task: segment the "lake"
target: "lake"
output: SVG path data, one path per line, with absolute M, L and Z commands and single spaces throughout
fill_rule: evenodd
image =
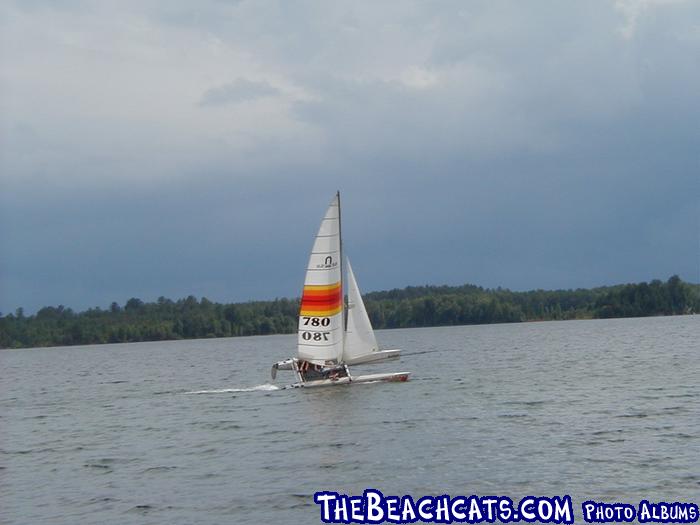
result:
M 320 513 L 312 495 L 321 489 L 356 495 L 371 486 L 388 495 L 504 495 L 510 497 L 572 495 L 577 523 L 582 521 L 580 504 L 587 499 L 638 504 L 641 499 L 697 502 L 700 491 L 700 316 L 552 322 L 378 331 L 381 346 L 403 348 L 401 360 L 375 366 L 353 367 L 353 372 L 411 371 L 413 379 L 406 383 L 382 383 L 313 389 L 274 390 L 269 378 L 270 364 L 295 352 L 295 335 L 0 351 L 0 522 L 8 524 L 143 523 L 174 524 L 320 523 Z M 290 372 L 279 371 L 277 386 L 293 382 Z

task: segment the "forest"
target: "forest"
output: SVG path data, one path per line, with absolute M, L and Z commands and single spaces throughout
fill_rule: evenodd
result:
M 700 285 L 687 283 L 675 275 L 665 282 L 661 280 L 588 289 L 516 292 L 501 288 L 487 289 L 475 285 L 451 286 L 413 286 L 402 289 L 369 293 L 363 296 L 374 329 L 501 323 L 555 320 L 656 316 L 700 313 Z M 293 333 L 297 327 L 299 299 L 281 299 L 224 304 L 191 296 L 175 301 L 160 296 L 155 302 L 144 302 L 137 298 L 130 298 L 123 306 L 113 302 L 108 309 L 93 308 L 78 313 L 63 305 L 42 307 L 33 315 L 26 315 L 21 307 L 14 313 L 0 315 L 0 348 L 16 348 L 242 336 Z

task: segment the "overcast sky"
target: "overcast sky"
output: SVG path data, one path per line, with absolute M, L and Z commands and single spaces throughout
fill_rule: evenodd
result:
M 298 296 L 314 234 L 333 192 L 341 190 L 345 246 L 363 292 L 422 284 L 472 284 L 516 289 L 585 287 L 679 276 L 698 283 L 700 276 L 700 2 L 683 0 L 376 2 L 175 0 L 110 2 L 21 0 L 0 2 L 0 312 L 63 304 L 79 310 L 138 297 L 144 300 L 192 295 L 224 302 Z

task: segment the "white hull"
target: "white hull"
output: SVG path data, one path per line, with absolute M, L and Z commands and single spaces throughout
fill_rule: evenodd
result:
M 363 355 L 353 359 L 348 359 L 344 362 L 348 365 L 353 365 L 375 363 L 401 357 L 400 356 L 401 349 L 390 349 L 386 350 L 382 350 Z
M 296 383 L 290 386 L 296 388 L 304 387 L 302 388 L 316 387 L 333 386 L 360 383 L 385 382 L 403 382 L 408 381 L 411 373 L 405 372 L 393 373 L 375 374 L 363 375 L 354 377 L 348 376 L 339 378 L 335 380 L 328 379 Z

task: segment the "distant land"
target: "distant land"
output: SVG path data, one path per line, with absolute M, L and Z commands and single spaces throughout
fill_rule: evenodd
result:
M 505 289 L 485 289 L 476 285 L 450 286 L 421 286 L 370 293 L 363 296 L 373 326 L 377 329 L 581 319 L 691 314 L 700 312 L 700 285 L 687 283 L 675 275 L 664 282 L 658 280 L 588 289 L 515 292 Z M 20 307 L 14 314 L 0 315 L 0 348 L 19 348 L 223 337 L 292 333 L 296 331 L 299 299 L 282 299 L 241 303 L 221 304 L 190 296 L 176 301 L 161 297 L 156 302 L 146 303 L 137 298 L 130 298 L 123 307 L 115 302 L 107 309 L 93 308 L 78 313 L 64 306 L 42 308 L 34 315 L 26 316 Z

